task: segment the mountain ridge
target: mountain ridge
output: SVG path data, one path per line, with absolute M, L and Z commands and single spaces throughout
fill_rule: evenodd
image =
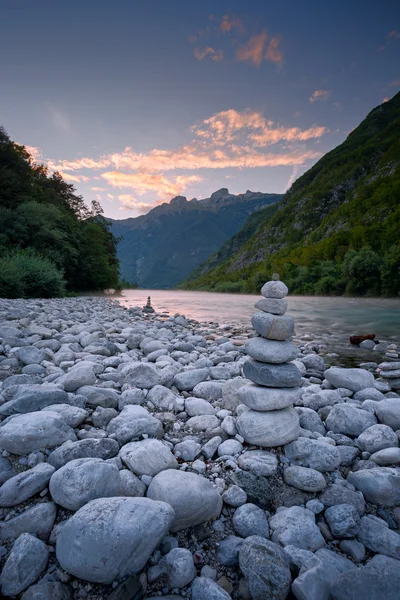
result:
M 397 295 L 400 291 L 400 92 L 389 101 L 373 109 L 361 123 L 351 132 L 343 143 L 325 155 L 293 184 L 268 218 L 262 217 L 266 209 L 260 212 L 260 225 L 254 232 L 250 228 L 239 248 L 227 258 L 220 260 L 216 254 L 191 274 L 181 287 L 224 291 L 257 292 L 261 280 L 269 278 L 273 272 L 277 272 L 288 281 L 293 293 L 312 293 L 378 295 Z
M 145 215 L 121 220 L 110 219 L 111 229 L 114 235 L 123 239 L 119 242 L 117 250 L 122 278 L 132 283 L 136 282 L 140 287 L 157 288 L 172 288 L 188 276 L 190 272 L 203 262 L 228 239 L 239 230 L 249 215 L 281 199 L 283 194 L 270 194 L 248 190 L 243 194 L 231 194 L 227 188 L 221 188 L 213 193 L 209 198 L 188 200 L 183 196 L 177 196 L 168 203 L 164 203 L 154 208 Z

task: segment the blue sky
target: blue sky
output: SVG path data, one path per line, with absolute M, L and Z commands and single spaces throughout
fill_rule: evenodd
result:
M 339 144 L 372 108 L 394 95 L 400 89 L 400 9 L 397 1 L 341 0 L 335 3 L 289 0 L 281 3 L 257 0 L 224 2 L 175 0 L 54 2 L 21 0 L 2 4 L 2 34 L 0 38 L 0 121 L 13 139 L 30 147 L 37 160 L 62 173 L 88 201 L 98 198 L 107 216 L 118 218 L 134 217 L 179 194 L 202 199 L 221 187 L 228 187 L 233 194 L 247 191 L 282 192 L 324 153 Z

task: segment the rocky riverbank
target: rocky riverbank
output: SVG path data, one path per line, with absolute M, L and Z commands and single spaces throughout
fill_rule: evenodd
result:
M 360 369 L 327 368 L 324 346 L 310 335 L 290 342 L 290 318 L 284 315 L 284 301 L 260 303 L 261 314 L 277 314 L 270 322 L 286 331 L 270 345 L 270 331 L 262 322 L 259 339 L 252 328 L 224 328 L 184 318 L 124 308 L 110 299 L 76 298 L 57 300 L 0 300 L 0 528 L 1 589 L 3 596 L 31 600 L 175 598 L 198 600 L 263 599 L 340 600 L 396 600 L 400 584 L 400 396 L 400 363 L 389 355 Z M 253 428 L 243 425 L 250 411 L 254 418 L 274 418 L 274 428 L 280 433 L 279 414 L 288 412 L 298 420 L 290 441 L 278 436 L 279 446 L 258 432 L 257 446 L 251 446 Z M 272 404 L 262 405 L 262 388 L 273 385 Z M 291 378 L 279 393 L 280 375 Z M 256 386 L 243 376 L 244 363 L 246 375 L 261 384 Z

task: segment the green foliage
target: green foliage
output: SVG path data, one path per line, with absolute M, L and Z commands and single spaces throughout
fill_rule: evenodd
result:
M 35 164 L 23 146 L 19 146 L 11 141 L 3 128 L 0 128 L 0 256 L 14 250 L 30 250 L 54 263 L 59 272 L 63 272 L 67 291 L 93 291 L 116 287 L 119 279 L 119 266 L 116 254 L 117 240 L 109 229 L 109 223 L 102 215 L 102 210 L 98 202 L 92 202 L 91 210 L 86 206 L 82 197 L 76 194 L 73 186 L 65 182 L 58 173 L 50 175 L 44 166 Z
M 53 262 L 46 258 L 42 257 L 31 250 L 14 250 L 0 257 L 0 297 L 15 298 L 27 298 L 32 297 L 43 298 L 56 297 L 64 295 L 65 289 L 65 282 L 63 278 L 63 273 L 57 268 Z
M 240 281 L 241 291 L 258 293 L 262 283 L 276 271 L 283 277 L 292 293 L 305 294 L 400 295 L 400 92 L 390 101 L 374 109 L 360 125 L 348 137 L 345 142 L 327 154 L 298 180 L 270 213 L 268 208 L 260 211 L 260 224 L 258 229 L 238 232 L 244 239 L 238 248 L 232 247 L 232 252 L 220 260 L 217 254 L 213 256 L 184 282 L 184 288 L 213 290 L 219 285 Z

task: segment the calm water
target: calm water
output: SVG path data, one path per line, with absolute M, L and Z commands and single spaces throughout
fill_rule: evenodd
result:
M 296 326 L 296 335 L 311 333 L 327 343 L 329 351 L 339 353 L 342 357 L 355 358 L 360 361 L 377 360 L 376 353 L 351 347 L 348 341 L 351 334 L 376 333 L 376 339 L 400 343 L 400 299 L 388 299 L 288 296 L 288 312 L 294 318 Z M 151 295 L 152 304 L 157 312 L 179 313 L 199 321 L 218 322 L 220 326 L 233 323 L 250 326 L 250 318 L 254 310 L 254 303 L 261 296 L 223 294 L 174 290 L 124 290 L 119 299 L 121 304 L 129 306 L 144 306 L 148 295 Z

